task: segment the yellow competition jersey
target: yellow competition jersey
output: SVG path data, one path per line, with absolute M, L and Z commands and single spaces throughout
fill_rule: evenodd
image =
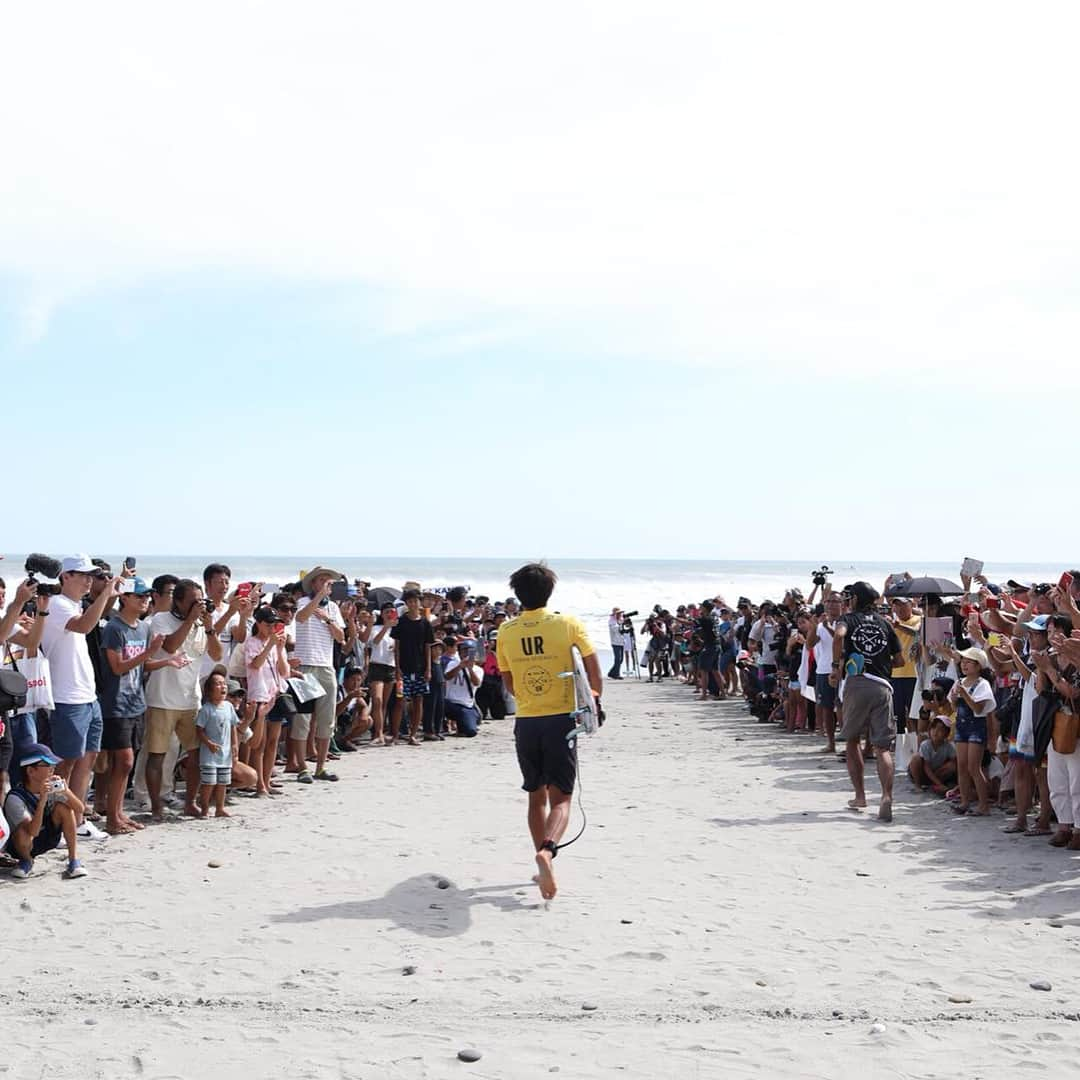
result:
M 505 623 L 499 630 L 497 641 L 497 658 L 500 670 L 509 671 L 513 679 L 518 716 L 527 717 L 569 714 L 576 706 L 574 679 L 559 676 L 573 670 L 571 646 L 576 645 L 584 658 L 592 655 L 594 650 L 580 621 L 573 617 L 539 609 L 525 612 Z

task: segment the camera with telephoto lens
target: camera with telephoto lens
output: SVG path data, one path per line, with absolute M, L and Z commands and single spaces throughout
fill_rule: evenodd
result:
M 812 572 L 812 583 L 817 586 L 821 587 L 825 584 L 827 579 L 832 573 L 831 569 L 826 565 L 822 565 L 820 569 Z

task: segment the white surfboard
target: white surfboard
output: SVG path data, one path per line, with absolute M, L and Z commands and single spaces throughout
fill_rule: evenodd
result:
M 581 653 L 575 645 L 571 648 L 574 664 L 573 676 L 575 691 L 576 707 L 572 715 L 577 722 L 577 730 L 590 735 L 596 732 L 599 726 L 596 699 L 592 691 Z

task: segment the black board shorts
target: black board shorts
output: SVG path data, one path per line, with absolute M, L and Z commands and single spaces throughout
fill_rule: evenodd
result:
M 546 785 L 555 786 L 568 795 L 573 793 L 577 770 L 576 736 L 568 740 L 567 736 L 576 726 L 575 720 L 566 713 L 548 716 L 530 717 L 516 716 L 514 729 L 516 753 L 523 778 L 522 789 L 531 793 Z

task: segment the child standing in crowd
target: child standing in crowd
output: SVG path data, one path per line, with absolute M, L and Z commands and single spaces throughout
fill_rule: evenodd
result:
M 359 627 L 359 637 L 370 649 L 368 676 L 371 698 L 373 729 L 372 744 L 379 746 L 396 741 L 398 719 L 394 691 L 396 676 L 396 642 L 391 634 L 399 619 L 393 603 L 387 602 L 381 606 L 377 622 L 373 625 L 361 623 Z
M 989 664 L 985 653 L 976 647 L 958 652 L 961 676 L 949 693 L 956 710 L 955 740 L 960 791 L 960 800 L 954 807 L 955 813 L 985 816 L 990 813 L 988 779 L 983 769 L 983 755 L 991 736 L 988 721 L 996 706 L 993 689 L 985 674 Z M 973 795 L 978 799 L 977 809 L 970 809 Z
M 244 723 L 251 728 L 251 737 L 246 746 L 247 762 L 257 771 L 257 795 L 268 796 L 271 792 L 271 781 L 274 756 L 263 753 L 266 734 L 267 716 L 280 694 L 286 689 L 289 667 L 286 652 L 285 627 L 272 607 L 263 606 L 255 610 L 253 632 L 243 645 L 247 683 L 245 716 Z
M 431 676 L 431 648 L 435 640 L 431 623 L 422 616 L 420 603 L 421 597 L 418 588 L 405 590 L 403 597 L 406 607 L 405 615 L 390 631 L 395 644 L 396 674 L 397 685 L 409 714 L 408 744 L 414 746 L 422 745 L 417 737 L 422 720 L 423 702 Z
M 227 677 L 224 667 L 218 667 L 210 674 L 204 683 L 203 692 L 204 703 L 198 712 L 195 722 L 199 744 L 200 816 L 207 817 L 210 803 L 214 803 L 216 817 L 231 817 L 225 807 L 227 789 L 232 780 L 232 763 L 237 753 L 239 716 L 226 699 L 228 692 Z
M 446 681 L 444 671 L 445 665 L 443 661 L 444 642 L 436 639 L 431 650 L 431 679 L 429 685 L 429 691 L 424 700 L 423 728 L 425 741 L 442 741 L 446 707 Z

